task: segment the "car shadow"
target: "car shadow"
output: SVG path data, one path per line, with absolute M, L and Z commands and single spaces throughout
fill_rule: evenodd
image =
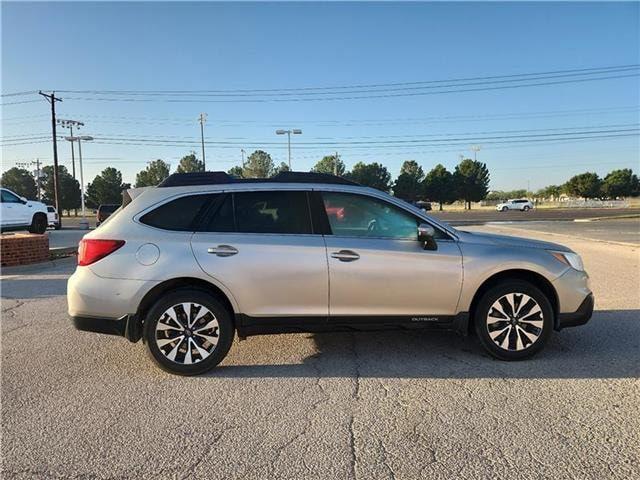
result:
M 640 374 L 640 310 L 601 310 L 595 312 L 591 321 L 584 326 L 556 332 L 544 350 L 531 359 L 515 362 L 498 361 L 487 355 L 473 336 L 461 337 L 451 333 L 419 331 L 398 331 L 314 334 L 309 337 L 313 340 L 316 353 L 309 356 L 301 363 L 293 364 L 288 363 L 243 365 L 224 363 L 201 378 L 214 377 L 252 378 L 303 377 L 419 378 L 454 379 L 492 378 L 541 379 L 638 378 Z M 260 357 L 269 359 L 269 351 L 256 351 L 266 347 L 260 341 L 267 337 L 256 337 L 233 346 L 246 351 L 238 353 L 234 358 Z M 284 351 L 295 347 L 290 336 L 282 335 L 265 342 L 269 348 Z M 276 350 L 272 357 L 282 357 Z

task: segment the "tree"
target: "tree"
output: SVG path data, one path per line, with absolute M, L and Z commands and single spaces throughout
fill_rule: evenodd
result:
M 486 197 L 487 200 L 503 200 L 521 198 L 525 198 L 529 196 L 529 192 L 525 189 L 516 189 L 518 190 L 506 191 L 502 191 L 498 190 L 489 192 Z
M 454 176 L 454 180 L 459 198 L 464 200 L 466 204 L 465 208 L 471 209 L 471 201 L 476 202 L 482 200 L 487 196 L 490 177 L 486 164 L 469 159 L 464 159 L 455 167 Z
M 243 178 L 243 168 L 240 166 L 233 166 L 227 173 L 231 176 L 238 178 Z
M 370 164 L 366 164 L 362 162 L 357 162 L 350 173 L 349 171 L 345 176 L 347 178 L 362 185 L 378 189 L 388 193 L 390 187 L 391 175 L 383 165 L 375 162 Z
M 198 172 L 204 171 L 204 163 L 196 158 L 195 152 L 191 152 L 191 153 L 183 157 L 180 161 L 176 170 L 177 173 L 181 173 Z
M 543 188 L 538 191 L 535 196 L 545 198 L 549 198 L 552 200 L 557 200 L 562 193 L 562 187 L 557 185 L 550 185 Z
M 23 168 L 13 167 L 3 173 L 0 179 L 0 183 L 2 186 L 11 190 L 20 196 L 22 196 L 28 199 L 35 199 L 37 195 L 37 188 L 35 180 L 29 171 Z
M 441 212 L 443 203 L 451 203 L 456 199 L 457 195 L 452 173 L 447 170 L 443 165 L 438 164 L 427 174 L 423 182 L 423 192 L 427 199 L 438 202 L 439 204 L 439 209 Z
M 267 178 L 272 176 L 275 171 L 273 160 L 269 154 L 261 150 L 256 150 L 248 157 L 244 167 L 243 168 L 243 178 Z
M 146 169 L 139 172 L 136 176 L 136 187 L 155 186 L 159 184 L 169 176 L 170 166 L 169 164 L 160 159 L 148 163 Z
M 318 161 L 311 171 L 316 173 L 335 174 L 339 176 L 344 176 L 345 172 L 345 164 L 340 158 L 335 155 L 324 156 L 320 161 Z
M 58 170 L 59 194 L 59 205 L 61 210 L 69 210 L 79 208 L 81 204 L 81 192 L 79 182 L 67 171 L 66 167 L 59 165 Z M 48 204 L 55 205 L 54 180 L 54 166 L 44 166 L 41 171 L 42 177 L 41 182 L 43 193 L 43 201 Z
M 86 200 L 89 207 L 94 208 L 102 204 L 120 204 L 122 201 L 122 191 L 131 186 L 122 182 L 122 175 L 120 171 L 112 167 L 107 167 L 98 175 L 94 178 L 93 182 L 88 184 L 86 192 Z
M 580 174 L 573 177 L 567 181 L 563 187 L 568 194 L 585 198 L 599 198 L 601 195 L 601 191 L 602 181 L 596 173 L 590 172 L 586 172 L 581 174 Z
M 617 169 L 619 170 L 614 170 L 607 174 L 602 183 L 602 191 L 603 195 L 609 198 L 614 199 L 619 197 L 636 196 L 640 194 L 640 183 L 637 175 L 633 174 L 632 169 Z
M 273 175 L 277 175 L 277 174 L 282 172 L 286 172 L 290 171 L 289 165 L 287 163 L 283 162 L 281 162 L 279 166 L 274 169 L 274 171 Z
M 417 201 L 423 192 L 422 183 L 424 176 L 424 172 L 421 166 L 416 161 L 410 160 L 412 161 L 405 161 L 401 168 L 400 173 L 393 186 L 393 191 L 394 195 L 406 201 L 411 202 Z

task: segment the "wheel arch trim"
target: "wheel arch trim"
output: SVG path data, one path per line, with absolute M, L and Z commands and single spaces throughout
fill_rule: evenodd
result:
M 229 310 L 230 315 L 233 319 L 238 311 L 238 307 L 237 303 L 231 294 L 222 287 L 202 278 L 192 277 L 179 277 L 163 281 L 153 286 L 143 297 L 139 304 L 136 314 L 137 322 L 141 325 L 149 310 L 157 300 L 165 293 L 183 288 L 193 288 L 201 290 L 213 295 L 216 299 L 222 302 Z
M 520 280 L 528 282 L 542 291 L 548 298 L 551 304 L 553 311 L 553 317 L 554 329 L 558 328 L 559 299 L 558 294 L 551 281 L 539 273 L 531 270 L 521 269 L 509 269 L 494 273 L 483 281 L 476 291 L 469 306 L 469 329 L 473 328 L 475 312 L 478 303 L 484 294 L 491 288 L 504 280 Z

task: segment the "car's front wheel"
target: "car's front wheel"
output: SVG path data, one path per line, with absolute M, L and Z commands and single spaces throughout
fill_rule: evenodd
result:
M 224 359 L 232 344 L 235 330 L 230 313 L 217 299 L 202 290 L 190 289 L 181 289 L 163 297 L 152 307 L 145 319 L 145 337 L 149 352 L 154 361 L 163 369 L 169 372 L 181 375 L 195 375 L 203 373 L 213 368 Z
M 504 205 L 501 209 L 502 212 L 506 212 L 508 209 L 509 208 L 505 206 Z
M 474 313 L 474 323 L 476 332 L 483 346 L 492 356 L 504 360 L 517 360 L 527 358 L 538 352 L 548 340 L 552 332 L 553 326 L 553 309 L 549 300 L 543 292 L 533 285 L 527 282 L 519 280 L 511 280 L 499 283 L 484 294 L 478 303 Z

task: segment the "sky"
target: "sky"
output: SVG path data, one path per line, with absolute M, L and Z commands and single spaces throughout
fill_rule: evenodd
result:
M 50 105 L 35 93 L 11 94 L 54 89 L 63 100 L 56 105 L 58 118 L 84 121 L 81 133 L 96 139 L 83 145 L 85 184 L 108 165 L 119 168 L 128 183 L 151 161 L 161 157 L 175 169 L 181 157 L 193 150 L 200 156 L 200 113 L 206 113 L 205 135 L 207 170 L 226 170 L 241 163 L 241 150 L 264 149 L 279 163 L 287 160 L 286 136 L 275 136 L 275 129 L 301 128 L 304 133 L 292 137 L 292 169 L 306 172 L 323 156 L 337 151 L 348 168 L 360 161 L 384 163 L 395 178 L 404 160 L 416 160 L 427 171 L 440 162 L 452 171 L 461 155 L 473 158 L 472 145 L 481 147 L 475 154 L 491 170 L 491 190 L 534 189 L 563 182 L 575 174 L 592 170 L 603 176 L 614 168 L 640 169 L 639 125 L 640 121 L 640 3 L 335 3 L 1 3 L 2 79 L 2 170 L 39 158 L 44 165 L 52 164 Z M 584 73 L 532 82 L 546 85 L 522 86 L 523 77 L 503 76 L 621 66 L 636 65 L 610 74 Z M 71 170 L 70 144 L 62 139 L 58 144 L 60 163 Z M 480 81 L 492 89 L 459 86 Z M 501 77 L 467 82 L 455 79 Z

